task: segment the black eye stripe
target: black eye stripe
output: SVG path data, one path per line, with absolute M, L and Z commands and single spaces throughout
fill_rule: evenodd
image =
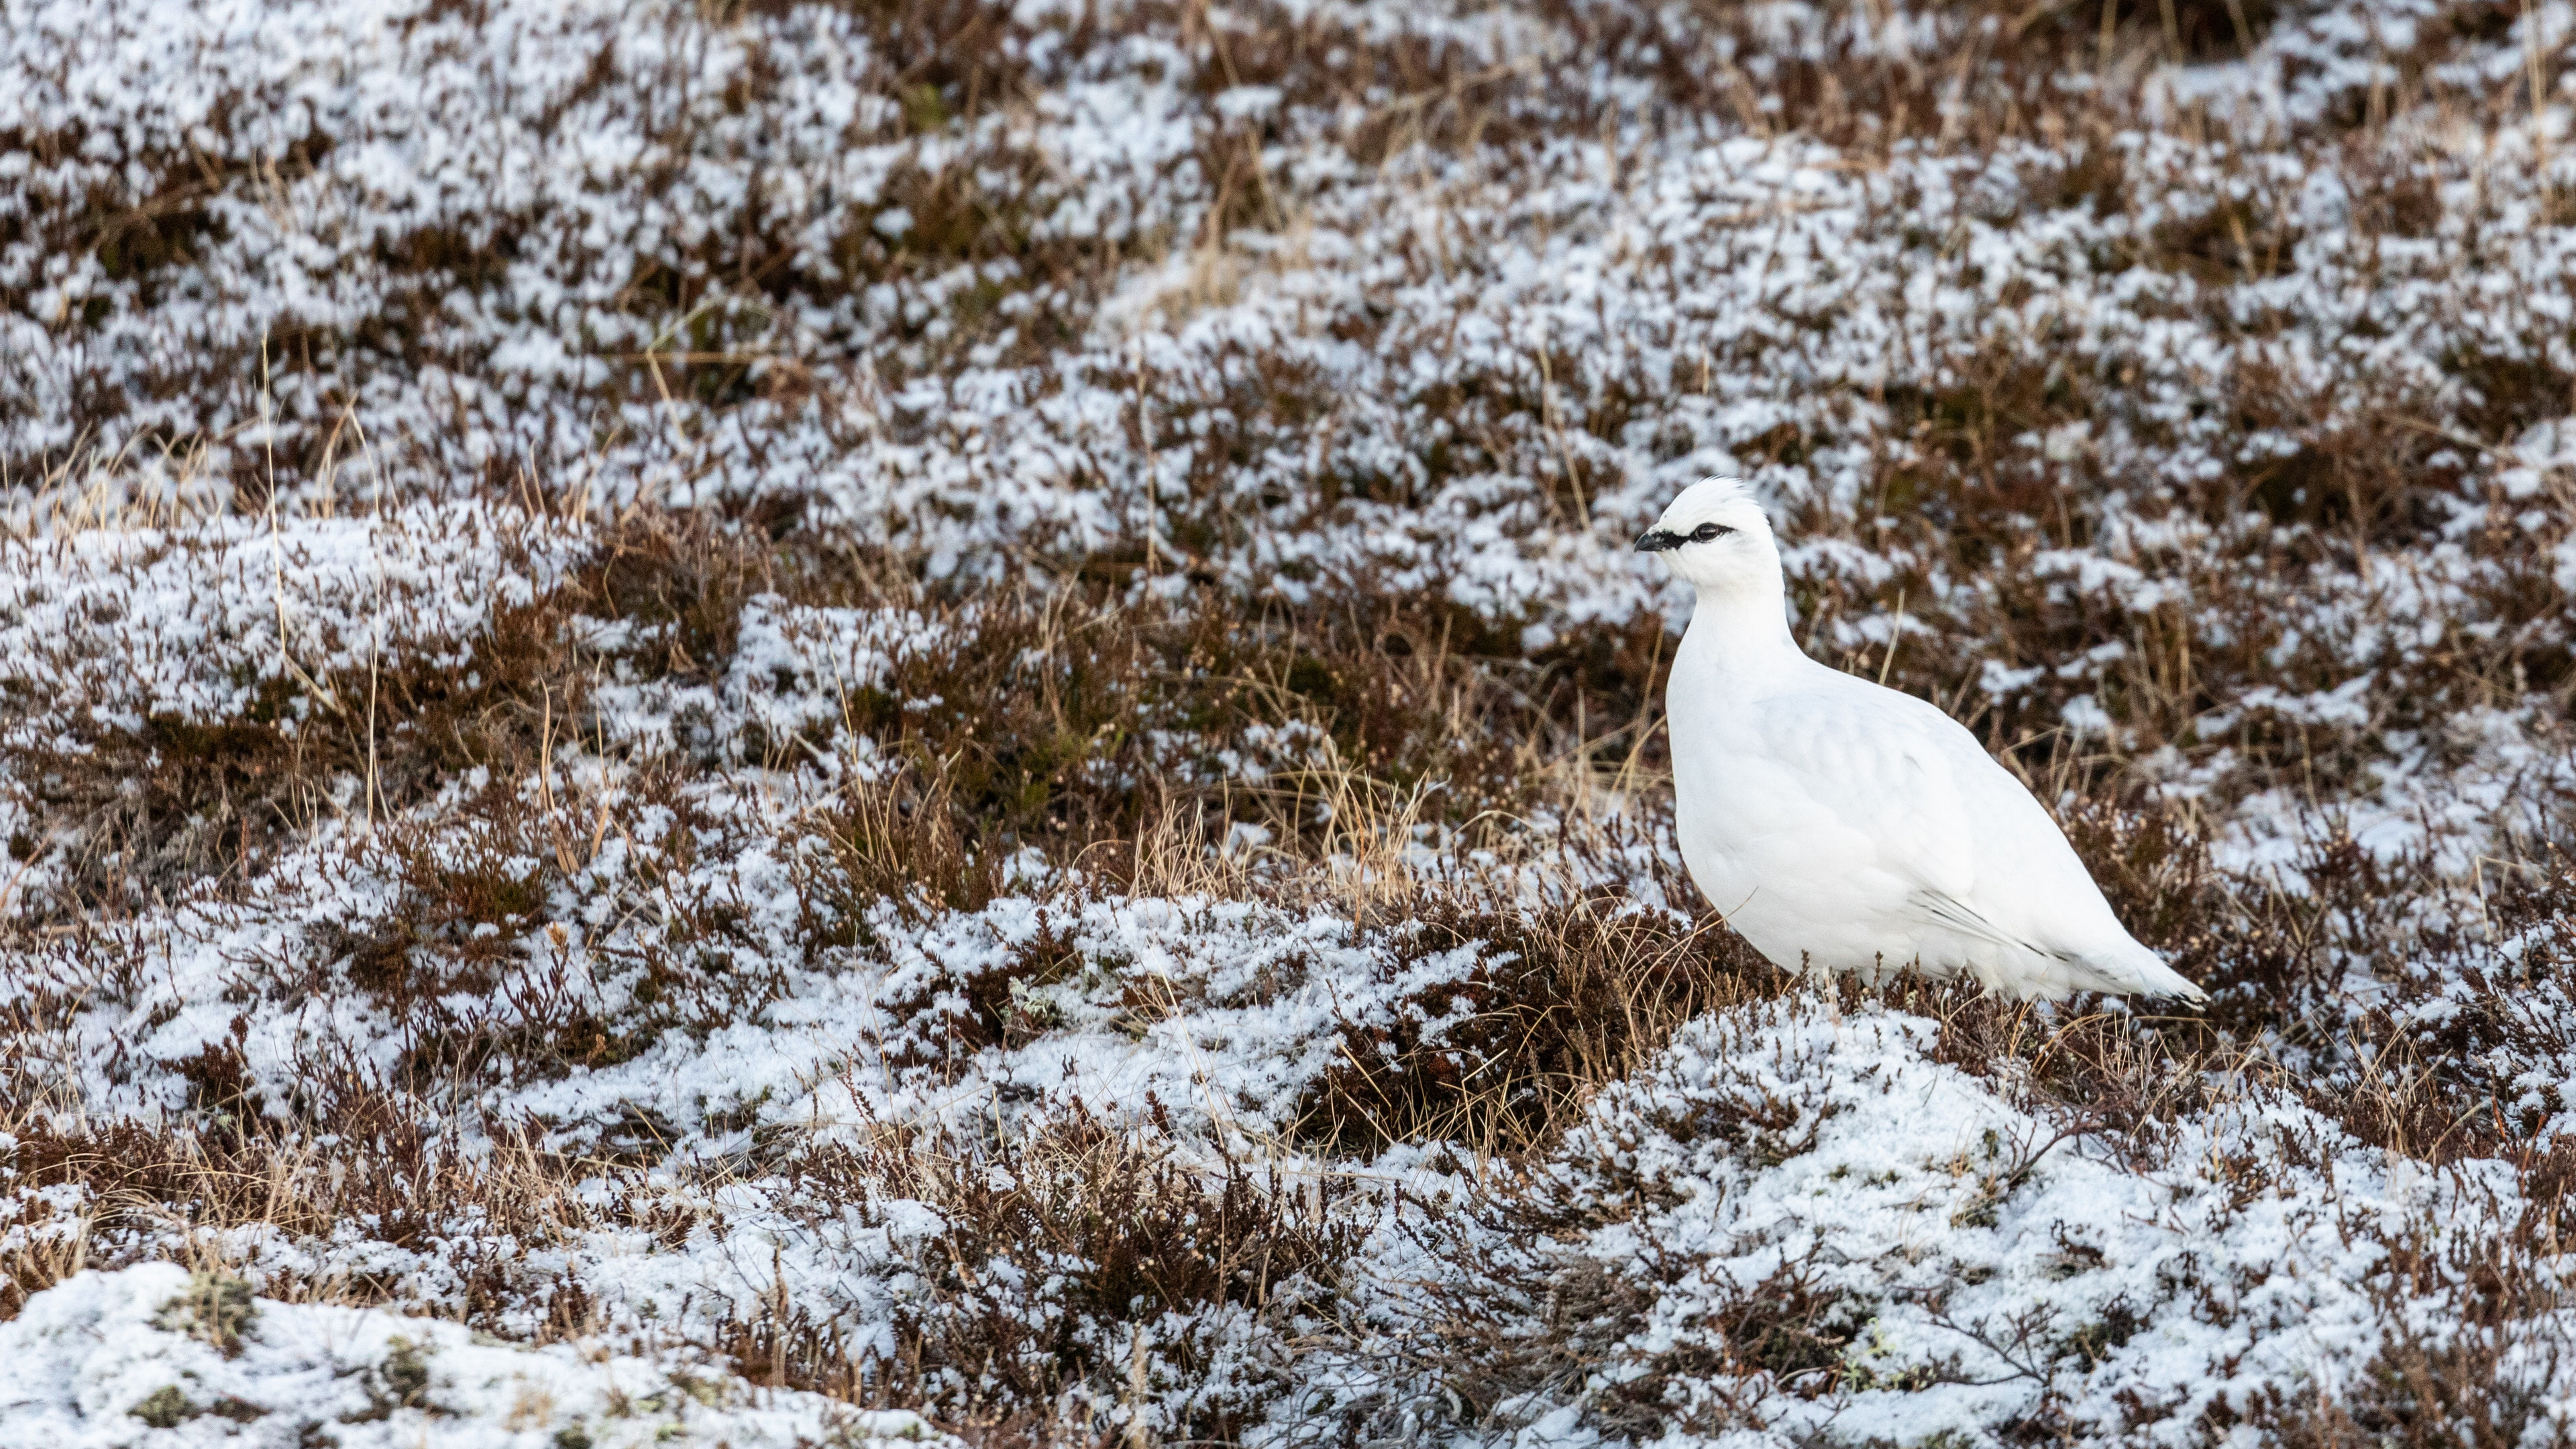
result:
M 1706 542 L 1736 532 L 1732 528 L 1714 523 L 1706 523 L 1694 530 L 1690 536 L 1693 542 Z

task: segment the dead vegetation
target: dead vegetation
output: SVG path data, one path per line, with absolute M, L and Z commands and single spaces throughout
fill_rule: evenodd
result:
M 1286 1355 L 1235 1367 L 1224 1389 L 1190 1394 L 1187 1385 L 1211 1382 L 1219 1359 L 1240 1354 L 1249 1323 L 1289 1336 L 1319 1330 L 1334 1317 L 1341 1278 L 1366 1234 L 1338 1209 L 1349 1188 L 1323 1176 L 1301 1182 L 1224 1157 L 1211 1172 L 1177 1162 L 1151 1129 L 1170 1126 L 1159 1103 L 1147 1101 L 1144 1120 L 1121 1128 L 1076 1101 L 1035 1132 L 987 1148 L 912 1129 L 882 1129 L 856 1151 L 827 1151 L 794 1159 L 785 1170 L 813 1202 L 902 1200 L 928 1206 L 943 1224 L 905 1249 L 934 1296 L 882 1326 L 821 1320 L 783 1304 L 742 1325 L 730 1348 L 754 1377 L 841 1394 L 858 1403 L 922 1407 L 962 1432 L 1002 1440 L 1142 1435 L 1237 1438 L 1295 1370 Z M 1160 1405 L 1174 1388 L 1185 1406 L 1177 1417 Z
M 1467 898 L 1432 896 L 1394 934 L 1388 966 L 1400 993 L 1379 1009 L 1339 1022 L 1338 1061 L 1315 1081 L 1301 1131 L 1344 1151 L 1364 1153 L 1399 1142 L 1454 1142 L 1485 1156 L 1516 1157 L 1542 1150 L 1577 1118 L 1594 1089 L 1625 1076 L 1685 1019 L 1778 991 L 1777 977 L 1737 939 L 1706 928 L 1685 929 L 1664 915 L 1613 899 L 1580 898 L 1532 910 L 1476 910 Z

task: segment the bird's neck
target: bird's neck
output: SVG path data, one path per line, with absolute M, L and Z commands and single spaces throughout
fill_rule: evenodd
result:
M 1808 662 L 1791 632 L 1786 617 L 1784 590 L 1776 579 L 1767 586 L 1704 586 L 1698 590 L 1695 608 L 1676 661 L 1730 676 L 1748 676 L 1792 669 Z

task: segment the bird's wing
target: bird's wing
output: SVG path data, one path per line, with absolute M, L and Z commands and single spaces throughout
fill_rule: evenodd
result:
M 2018 779 L 1996 762 L 1964 727 L 1925 701 L 1819 668 L 1812 686 L 1754 702 L 1745 714 L 1758 738 L 1747 742 L 1777 776 L 1768 797 L 1781 803 L 1771 828 L 1790 831 L 1801 813 L 1818 848 L 1805 853 L 1802 866 L 1833 856 L 1849 876 L 1869 875 L 1891 923 L 2003 950 L 2042 988 L 2108 989 L 2196 997 L 2202 993 L 2127 934 L 2057 824 Z
M 1755 704 L 1750 712 L 1764 759 L 1794 784 L 1794 796 L 1806 809 L 1822 811 L 1873 848 L 1876 866 L 1897 876 L 1908 890 L 1963 896 L 1975 882 L 1969 806 L 1960 789 L 1959 761 L 1934 729 L 1904 705 L 1922 702 L 1863 684 L 1867 694 L 1836 687 L 1820 672 L 1824 687 L 1775 696 Z M 1947 717 L 1931 712 L 1940 723 L 1958 729 Z
M 1995 944 L 2059 955 L 2063 947 L 2049 927 L 2063 910 L 2109 909 L 2052 819 L 2022 785 L 1991 758 L 1964 727 L 1927 702 L 1845 675 L 1819 670 L 1816 686 L 1763 701 L 1753 708 L 1764 751 L 1780 768 L 1796 776 L 1801 793 L 1875 848 L 1875 865 L 1904 885 L 1906 912 L 1920 924 Z

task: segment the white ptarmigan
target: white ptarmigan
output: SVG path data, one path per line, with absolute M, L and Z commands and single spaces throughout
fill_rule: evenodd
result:
M 1693 880 L 1733 927 L 1769 960 L 1789 971 L 1856 971 L 1873 977 L 1913 966 L 1941 979 L 1964 973 L 2005 996 L 2058 999 L 2080 989 L 2203 999 L 2206 994 L 2129 935 L 2048 813 L 1962 726 L 1930 703 L 1815 662 L 1801 651 L 1787 625 L 1782 565 L 1766 514 L 1736 480 L 1712 478 L 1685 490 L 1637 543 L 1697 589 L 1697 602 L 1666 689 L 1680 847 Z

